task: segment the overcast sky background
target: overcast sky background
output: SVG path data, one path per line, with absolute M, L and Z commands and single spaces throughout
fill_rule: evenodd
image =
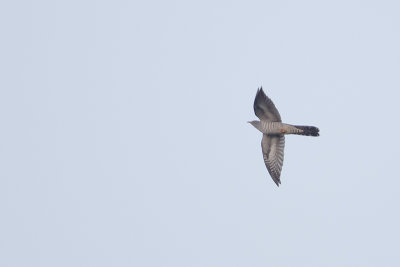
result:
M 23 1 L 0 2 L 0 124 L 0 266 L 67 266 L 399 266 L 400 214 L 399 140 L 400 54 L 400 5 L 398 1 L 96 1 Z M 319 126 L 321 137 L 287 136 L 281 187 L 276 187 L 264 166 L 260 146 L 261 134 L 246 122 L 255 118 L 252 105 L 257 88 L 261 85 L 274 102 L 285 122 Z

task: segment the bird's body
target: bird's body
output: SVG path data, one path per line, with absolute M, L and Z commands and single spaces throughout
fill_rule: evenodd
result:
M 289 134 L 299 134 L 303 131 L 299 129 L 292 125 L 287 124 L 279 122 L 261 121 L 251 121 L 250 123 L 257 129 L 264 134 L 270 135 Z
M 283 163 L 285 139 L 284 135 L 291 134 L 313 136 L 319 136 L 319 128 L 312 126 L 299 126 L 282 123 L 280 115 L 272 101 L 265 94 L 261 87 L 257 92 L 257 93 L 254 103 L 254 110 L 256 115 L 261 121 L 250 121 L 250 123 L 263 134 L 262 142 L 261 143 L 264 161 L 267 168 L 274 182 L 279 186 L 280 182 L 280 176 Z

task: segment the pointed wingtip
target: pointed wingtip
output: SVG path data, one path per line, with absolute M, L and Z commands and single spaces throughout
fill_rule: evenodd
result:
M 278 187 L 279 187 L 281 183 L 280 179 L 276 179 L 276 181 L 274 178 L 273 180 L 277 186 Z
M 263 87 L 259 87 L 257 90 L 256 95 L 256 99 L 259 97 L 266 95 L 265 94 L 262 88 Z
M 265 92 L 264 92 L 262 87 L 263 86 L 259 87 L 257 91 L 257 95 L 261 94 L 259 95 L 265 95 Z

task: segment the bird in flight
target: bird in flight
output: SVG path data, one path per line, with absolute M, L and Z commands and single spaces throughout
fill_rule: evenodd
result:
M 291 134 L 311 136 L 319 136 L 319 128 L 312 126 L 299 126 L 282 123 L 281 117 L 277 109 L 271 99 L 268 98 L 261 87 L 257 91 L 254 103 L 254 110 L 255 114 L 261 121 L 248 121 L 257 129 L 263 133 L 261 144 L 264 162 L 270 175 L 278 187 L 281 183 L 280 178 L 284 157 L 285 134 Z

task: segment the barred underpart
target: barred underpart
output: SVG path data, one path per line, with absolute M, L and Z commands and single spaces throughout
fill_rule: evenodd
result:
M 265 134 L 275 135 L 278 134 L 293 134 L 306 135 L 310 135 L 308 134 L 304 134 L 304 130 L 295 126 L 292 125 L 279 122 L 260 121 L 260 128 L 259 130 Z M 301 127 L 309 127 L 307 126 L 298 126 Z

